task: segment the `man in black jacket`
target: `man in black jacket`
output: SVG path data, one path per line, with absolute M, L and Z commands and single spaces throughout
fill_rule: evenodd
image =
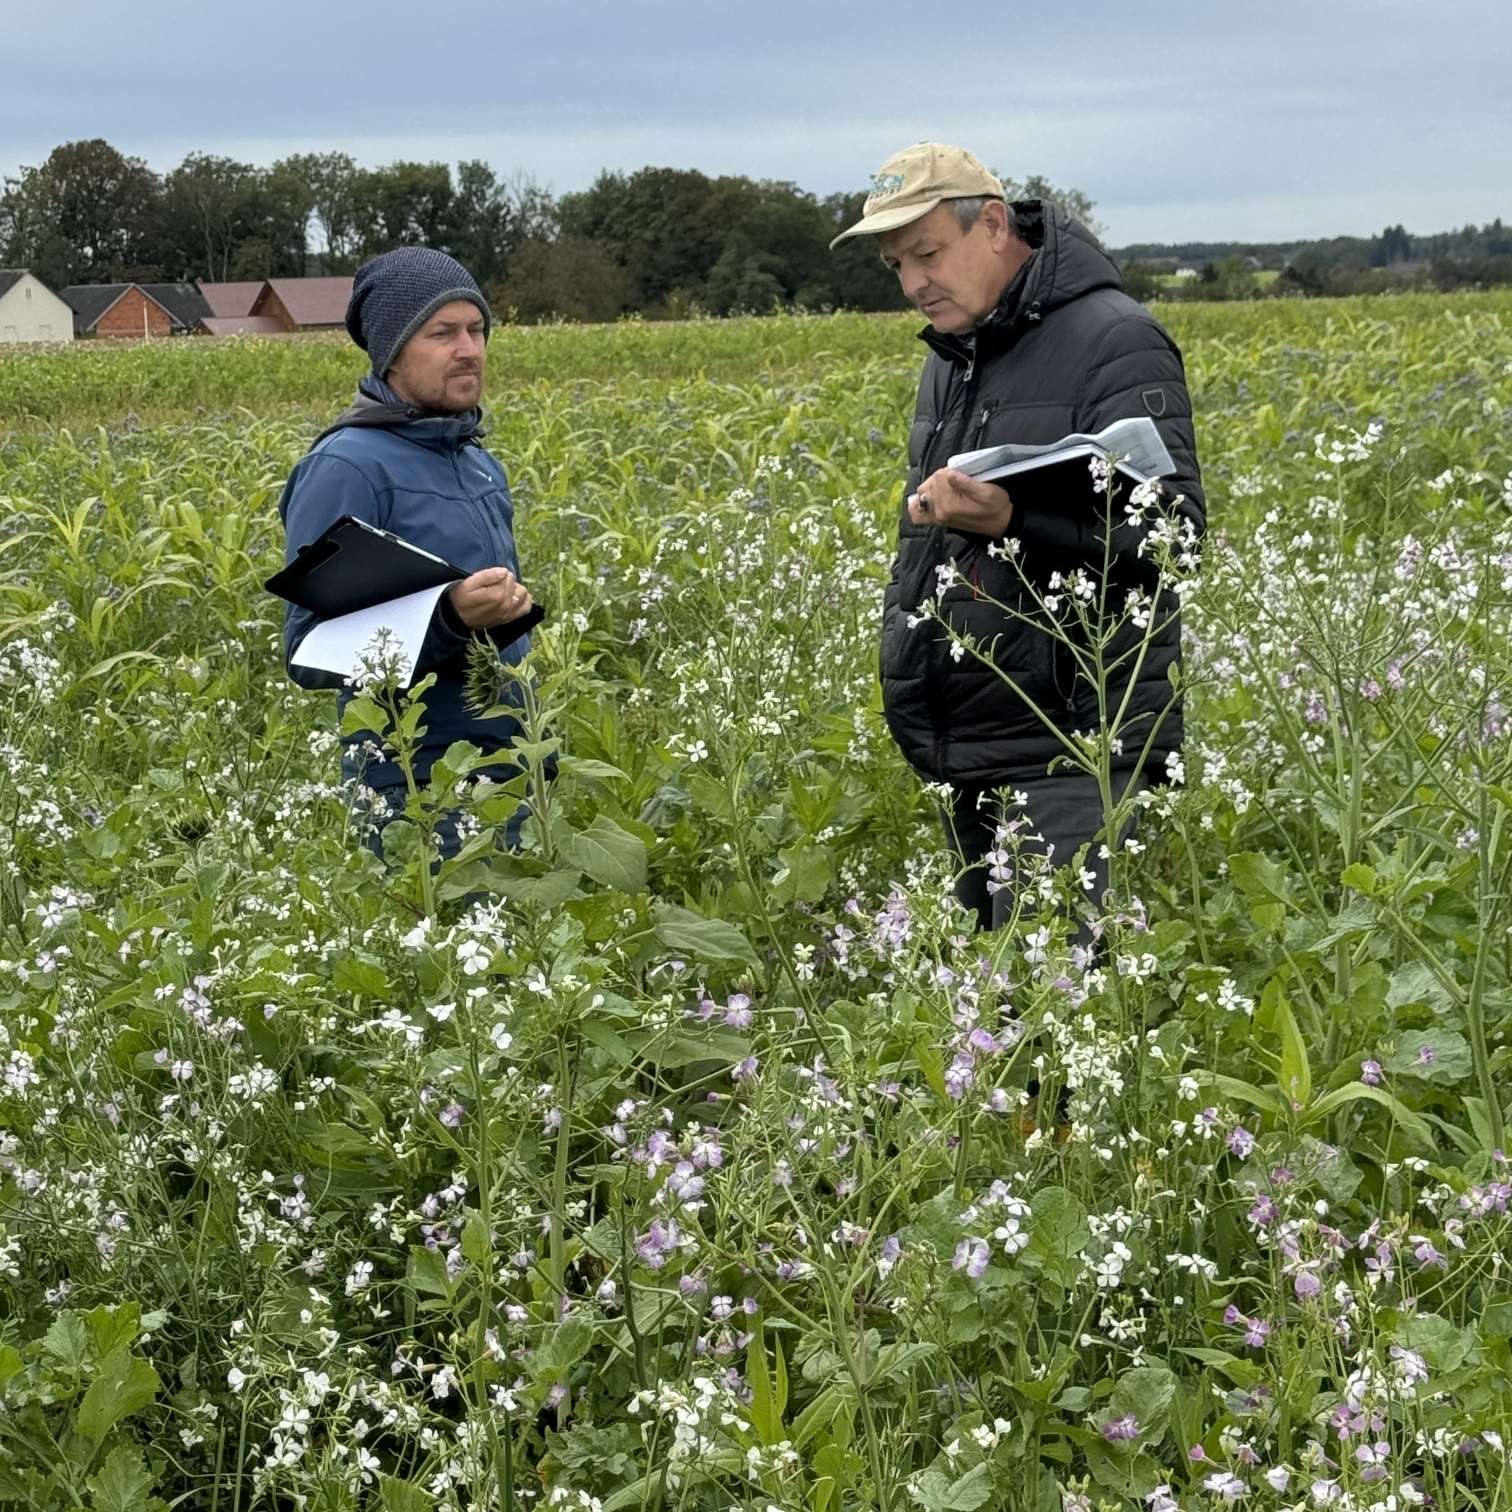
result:
M 1085 496 L 1024 498 L 944 465 L 952 454 L 1003 443 L 1045 444 L 1134 416 L 1152 416 L 1177 468 L 1162 487 L 1168 527 L 1190 551 L 1206 525 L 1190 408 L 1179 350 L 1160 324 L 1121 289 L 1118 270 L 1087 230 L 1047 200 L 1007 203 L 1001 183 L 974 156 L 958 148 L 925 142 L 894 155 L 874 176 L 862 220 L 835 239 L 872 234 L 907 297 L 928 319 L 926 360 L 910 437 L 910 470 L 893 574 L 884 602 L 881 667 L 886 719 L 904 755 L 921 775 L 948 788 L 947 831 L 966 864 L 957 894 L 987 928 L 1002 924 L 1012 906 L 1006 861 L 991 856 L 1000 815 L 991 795 L 1004 788 L 1025 795 L 1028 820 L 1058 864 L 1090 842 L 1087 889 L 1099 902 L 1107 881 L 1098 782 L 1087 772 L 1048 767 L 1067 750 L 1064 737 L 1100 731 L 1098 690 L 1080 671 L 1071 649 L 1045 628 L 1040 601 L 1078 572 L 1108 583 L 1119 606 L 1128 590 L 1156 588 L 1151 558 L 1138 549 L 1148 530 L 1124 523 L 1120 509 L 1112 529 Z M 1149 631 L 1129 624 L 1117 642 L 1105 707 L 1121 710 L 1110 764 L 1119 790 L 1161 780 L 1181 741 L 1181 710 L 1170 679 L 1181 648 L 1175 596 L 1156 592 Z M 955 635 L 918 609 L 931 601 Z

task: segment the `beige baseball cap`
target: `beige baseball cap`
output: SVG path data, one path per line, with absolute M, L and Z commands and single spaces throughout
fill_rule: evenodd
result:
M 982 197 L 1005 198 L 1004 186 L 975 156 L 959 147 L 925 141 L 906 148 L 890 157 L 871 178 L 872 189 L 863 207 L 863 218 L 831 241 L 830 248 L 853 236 L 879 234 L 908 224 L 923 217 L 946 199 Z

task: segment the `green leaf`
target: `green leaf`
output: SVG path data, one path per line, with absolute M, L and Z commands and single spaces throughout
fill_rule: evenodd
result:
M 913 1477 L 908 1486 L 910 1496 L 929 1512 L 975 1512 L 987 1503 L 992 1494 L 991 1465 L 983 1461 L 953 1481 L 938 1469 L 930 1468 Z
M 88 1345 L 88 1334 L 84 1321 L 72 1311 L 62 1313 L 50 1324 L 43 1338 L 43 1351 L 50 1357 L 66 1367 L 76 1376 L 82 1370 Z
M 1451 1029 L 1433 1029 L 1425 1031 L 1408 1031 L 1398 1036 L 1394 1051 L 1383 1062 L 1385 1069 L 1394 1076 L 1409 1076 L 1421 1081 L 1441 1085 L 1453 1085 L 1471 1076 L 1473 1072 L 1472 1049 L 1463 1034 Z
M 1084 1209 L 1078 1199 L 1065 1188 L 1049 1187 L 1035 1194 L 1032 1200 L 1029 1224 L 1030 1242 L 1022 1254 L 1026 1264 L 1038 1266 L 1046 1276 L 1067 1288 L 1071 1285 L 1079 1269 L 1081 1253 L 1091 1236 Z
M 568 1370 L 588 1353 L 594 1341 L 594 1325 L 588 1318 L 575 1314 L 570 1314 L 549 1331 L 530 1359 L 528 1369 L 533 1380 L 550 1385 L 564 1377 Z
M 818 902 L 824 895 L 834 876 L 833 858 L 829 849 L 810 840 L 804 840 L 777 853 L 781 866 L 772 879 L 773 894 L 781 901 Z
M 1285 886 L 1285 872 L 1281 864 L 1261 853 L 1241 852 L 1230 857 L 1228 862 L 1230 875 L 1256 913 L 1257 922 L 1265 922 L 1268 928 L 1279 922 L 1280 915 L 1289 901 Z M 1267 909 L 1263 921 L 1256 905 L 1269 905 L 1280 905 L 1280 910 Z
M 589 1042 L 605 1052 L 620 1066 L 628 1065 L 635 1059 L 635 1052 L 620 1032 L 607 1023 L 593 1018 L 586 1018 L 580 1021 L 580 1031 Z
M 1429 966 L 1419 960 L 1401 967 L 1390 975 L 1386 997 L 1387 1006 L 1393 1010 L 1412 1005 L 1425 1005 L 1440 1011 L 1447 1011 L 1454 1006 L 1452 997 Z
M 783 1428 L 767 1360 L 764 1329 L 758 1326 L 753 1332 L 747 1348 L 746 1382 L 752 1393 L 750 1412 L 751 1422 L 763 1444 L 774 1445 L 783 1439 Z
M 1396 1326 L 1396 1341 L 1405 1347 L 1420 1353 L 1433 1374 L 1449 1373 L 1459 1368 L 1470 1355 L 1477 1342 L 1473 1330 L 1459 1328 L 1446 1318 L 1432 1313 L 1404 1316 Z
M 24 1361 L 18 1351 L 13 1346 L 0 1346 L 0 1392 L 2 1394 L 7 1383 L 24 1369 Z
M 1279 1117 L 1284 1111 L 1282 1103 L 1274 1094 L 1234 1077 L 1216 1073 L 1198 1070 L 1193 1073 L 1194 1079 L 1202 1086 L 1209 1088 L 1228 1100 L 1242 1102 Z
M 1364 863 L 1355 863 L 1344 869 L 1341 875 L 1341 883 L 1367 896 L 1373 895 L 1376 889 L 1377 877 L 1374 868 Z
M 446 1262 L 439 1252 L 420 1245 L 411 1246 L 406 1278 L 416 1296 L 428 1296 L 448 1299 L 452 1296 L 454 1285 L 446 1267 Z
M 476 1209 L 469 1209 L 464 1220 L 461 1238 L 461 1247 L 464 1258 L 475 1265 L 483 1266 L 488 1263 L 493 1246 L 488 1224 L 482 1213 Z
M 373 699 L 365 695 L 360 695 L 350 699 L 343 712 L 340 729 L 340 734 L 347 735 L 369 732 L 380 735 L 387 729 L 388 715 L 382 706 Z
M 601 884 L 628 893 L 638 893 L 645 885 L 647 858 L 645 843 L 603 815 L 598 815 L 586 830 L 572 834 L 565 847 L 567 858 L 583 872 Z
M 76 1419 L 79 1431 L 97 1442 L 101 1441 L 119 1421 L 142 1409 L 154 1399 L 161 1385 L 159 1375 L 148 1362 L 131 1354 L 126 1347 L 118 1347 L 107 1357 L 85 1395 Z
M 627 774 L 619 768 L 609 763 L 593 759 L 566 755 L 559 758 L 558 767 L 563 771 L 582 778 L 596 780 L 606 780 L 627 779 Z
M 335 989 L 360 997 L 386 1001 L 393 996 L 393 985 L 384 970 L 376 964 L 356 958 L 344 956 L 338 959 L 332 969 L 331 980 Z
M 577 893 L 580 874 L 576 869 L 558 868 L 538 876 L 524 876 L 512 873 L 503 874 L 491 868 L 485 875 L 485 883 L 489 889 L 504 897 L 512 904 L 538 907 L 548 912 L 558 908 Z
M 92 1512 L 151 1512 L 165 1505 L 161 1500 L 151 1496 L 156 1479 L 146 1467 L 141 1450 L 134 1445 L 119 1445 L 105 1459 L 97 1473 L 85 1483 L 92 1496 Z
M 1433 1145 L 1432 1135 L 1423 1119 L 1382 1088 L 1367 1085 L 1363 1083 L 1352 1083 L 1327 1094 L 1309 1109 L 1304 1122 L 1310 1125 L 1325 1120 L 1341 1108 L 1354 1101 L 1368 1101 L 1385 1108 L 1392 1114 L 1400 1126 L 1424 1145 Z
M 1142 1441 L 1146 1446 L 1156 1444 L 1164 1434 L 1177 1383 L 1175 1375 L 1164 1365 L 1153 1364 L 1126 1370 L 1118 1379 L 1104 1411 L 1107 1418 L 1116 1419 L 1131 1415 L 1138 1421 Z
M 1262 1010 L 1268 1013 L 1271 1025 L 1281 1041 L 1278 1083 L 1283 1098 L 1304 1108 L 1310 1100 L 1312 1083 L 1310 1065 L 1306 1045 L 1286 997 L 1277 980 L 1273 979 L 1267 985 L 1262 997 Z
M 386 1474 L 379 1475 L 380 1502 L 384 1512 L 430 1512 L 435 1504 L 432 1495 L 421 1485 Z
M 116 1349 L 134 1343 L 142 1331 L 140 1305 L 135 1302 L 127 1302 L 114 1307 L 99 1305 L 84 1316 L 89 1330 L 94 1356 L 98 1359 L 104 1359 Z
M 704 961 L 742 961 L 754 965 L 758 964 L 756 953 L 741 931 L 727 921 L 706 918 L 688 909 L 660 902 L 656 908 L 655 935 L 661 943 L 673 950 L 686 953 Z

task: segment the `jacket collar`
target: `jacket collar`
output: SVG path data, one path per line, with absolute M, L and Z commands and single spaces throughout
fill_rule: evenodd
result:
M 377 375 L 369 373 L 360 380 L 355 400 L 316 440 L 346 428 L 380 428 L 390 430 L 416 443 L 440 449 L 457 449 L 468 444 L 478 444 L 485 433 L 482 423 L 482 411 L 477 407 L 458 415 L 430 415 L 406 403 L 395 390 Z

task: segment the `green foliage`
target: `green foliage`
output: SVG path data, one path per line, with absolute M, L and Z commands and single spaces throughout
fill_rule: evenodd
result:
M 80 351 L 0 358 L 0 762 L 0 1508 L 333 1507 L 640 1506 L 984 1509 L 1201 1504 L 1233 1492 L 1260 1508 L 1329 1499 L 1504 1505 L 1512 1298 L 1505 1283 L 1509 875 L 1506 566 L 1512 311 L 1499 296 L 1170 310 L 1194 380 L 1212 525 L 1204 574 L 1188 592 L 1186 784 L 1154 794 L 1137 854 L 1122 852 L 1098 969 L 1072 958 L 1055 877 L 991 940 L 964 936 L 932 803 L 902 768 L 879 715 L 874 653 L 917 361 L 912 320 L 841 316 L 497 333 L 490 441 L 511 471 L 526 575 L 554 610 L 518 682 L 479 657 L 472 692 L 522 700 L 518 776 L 469 788 L 480 754 L 459 744 L 387 833 L 387 865 L 358 843 L 361 804 L 336 784 L 334 703 L 286 683 L 265 577 L 282 553 L 275 503 L 286 472 L 351 386 L 359 355 L 327 341 Z M 429 691 L 377 685 L 348 711 L 403 763 Z M 458 857 L 433 866 L 432 830 L 458 810 L 468 837 Z M 733 201 L 796 237 L 779 194 Z M 338 163 L 312 212 L 341 222 Z M 496 846 L 522 801 L 531 811 L 519 851 Z M 428 215 L 417 171 L 393 214 Z

